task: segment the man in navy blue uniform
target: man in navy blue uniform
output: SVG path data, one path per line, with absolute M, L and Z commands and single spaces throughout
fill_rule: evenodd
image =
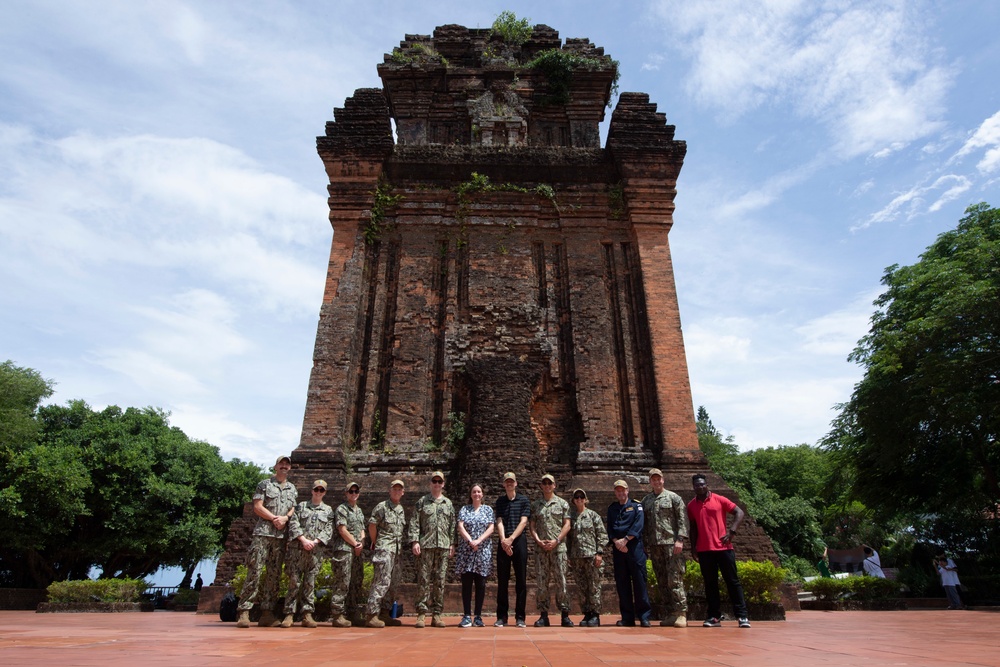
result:
M 614 572 L 622 619 L 617 622 L 617 626 L 635 626 L 637 619 L 642 627 L 650 627 L 649 617 L 651 608 L 648 597 L 646 583 L 646 556 L 642 542 L 644 516 L 642 504 L 629 498 L 629 489 L 626 480 L 617 480 L 614 484 L 614 491 L 617 502 L 609 506 L 607 516 L 608 535 L 613 548 Z

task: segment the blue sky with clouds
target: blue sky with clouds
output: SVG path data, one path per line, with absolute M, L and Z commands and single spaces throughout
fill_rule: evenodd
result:
M 1000 48 L 993 32 L 1000 23 L 1000 4 L 989 0 L 947 3 L 873 0 L 695 0 L 498 2 L 410 1 L 133 2 L 10 0 L 0 33 L 0 355 L 57 381 L 56 403 L 80 397 L 93 405 L 156 405 L 172 412 L 172 424 L 219 447 L 224 455 L 268 464 L 297 445 L 331 235 L 326 208 L 326 178 L 313 141 L 355 88 L 380 86 L 375 65 L 408 33 L 429 33 L 445 23 L 487 28 L 503 9 L 553 27 L 566 37 L 588 37 L 621 63 L 621 91 L 646 91 L 688 144 L 671 239 L 695 405 L 706 405 L 716 425 L 744 447 L 817 442 L 827 431 L 835 403 L 846 400 L 860 373 L 845 358 L 866 329 L 885 266 L 913 263 L 938 234 L 955 226 L 967 205 L 981 201 L 1000 206 Z

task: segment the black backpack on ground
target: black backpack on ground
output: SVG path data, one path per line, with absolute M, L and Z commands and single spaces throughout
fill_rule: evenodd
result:
M 225 622 L 235 622 L 238 617 L 238 600 L 232 591 L 228 591 L 221 599 L 219 609 L 219 615 L 221 620 Z

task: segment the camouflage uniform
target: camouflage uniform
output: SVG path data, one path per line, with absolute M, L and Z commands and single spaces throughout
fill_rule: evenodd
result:
M 660 494 L 648 493 L 642 501 L 645 518 L 643 540 L 648 556 L 652 563 L 662 601 L 670 616 L 687 615 L 687 602 L 684 580 L 686 557 L 684 553 L 673 554 L 675 540 L 688 541 L 689 531 L 686 507 L 680 496 L 666 488 Z
M 333 511 L 331 507 L 322 502 L 315 506 L 310 500 L 297 504 L 295 512 L 288 523 L 288 548 L 286 556 L 289 581 L 284 611 L 286 615 L 295 613 L 296 607 L 303 612 L 315 612 L 315 580 L 322 564 L 326 546 L 331 542 L 333 533 Z M 310 551 L 302 548 L 299 535 L 321 542 Z
M 577 514 L 574 507 L 570 514 L 571 528 L 568 538 L 568 554 L 569 564 L 578 587 L 578 594 L 581 611 L 598 615 L 602 614 L 602 567 L 595 564 L 595 555 L 602 554 L 608 541 L 608 535 L 602 519 L 598 513 L 588 508 Z
M 250 548 L 246 557 L 247 575 L 238 607 L 239 611 L 249 611 L 258 601 L 262 610 L 270 610 L 277 600 L 286 544 L 287 524 L 283 530 L 276 529 L 273 523 L 259 517 L 254 529 Z M 253 495 L 253 501 L 262 500 L 265 508 L 276 516 L 283 516 L 296 506 L 297 492 L 294 485 L 290 482 L 279 483 L 274 477 L 259 483 Z M 266 579 L 261 585 L 260 578 L 261 570 L 266 566 Z
M 420 544 L 421 553 L 418 559 L 418 583 L 416 608 L 419 613 L 431 613 L 439 616 L 443 610 L 444 586 L 447 575 L 449 551 L 454 543 L 457 526 L 456 515 L 452 501 L 445 496 L 435 499 L 430 493 L 421 497 L 416 504 L 409 523 L 408 542 L 416 542 Z
M 366 608 L 366 615 L 373 616 L 382 612 L 387 615 L 391 608 L 399 578 L 399 558 L 405 530 L 405 514 L 401 504 L 394 504 L 389 500 L 384 500 L 375 507 L 369 520 L 369 525 L 376 525 L 377 537 L 373 559 L 374 575 Z
M 566 577 L 567 565 L 567 551 L 565 543 L 561 542 L 553 551 L 546 551 L 540 548 L 536 549 L 536 573 L 537 579 L 536 602 L 539 612 L 548 612 L 550 593 L 550 583 L 555 585 L 556 604 L 561 611 L 568 613 L 570 608 Z M 531 508 L 531 520 L 539 540 L 558 539 L 565 520 L 570 518 L 570 508 L 568 502 L 554 494 L 548 502 L 543 498 L 535 501 Z
M 355 556 L 352 547 L 339 535 L 339 527 L 343 525 L 358 543 L 362 543 L 365 529 L 365 517 L 362 509 L 345 502 L 336 509 L 334 538 L 331 558 L 332 576 L 331 613 L 333 617 L 344 614 L 350 617 L 356 615 L 361 599 L 361 589 L 364 575 L 363 568 L 363 560 L 361 556 Z

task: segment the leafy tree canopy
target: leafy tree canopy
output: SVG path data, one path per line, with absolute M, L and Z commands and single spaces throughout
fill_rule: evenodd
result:
M 97 412 L 82 401 L 38 407 L 41 400 L 51 394 L 51 385 L 31 369 L 19 369 L 9 362 L 0 367 L 0 410 L 14 405 L 32 426 L 11 430 L 4 412 L 0 456 L 5 464 L 1 471 L 0 526 L 6 540 L 0 547 L 0 578 L 9 584 L 43 586 L 55 580 L 85 578 L 94 565 L 102 569 L 102 576 L 146 577 L 162 566 L 188 567 L 221 551 L 230 522 L 240 514 L 251 489 L 265 475 L 258 466 L 235 459 L 225 462 L 211 444 L 189 439 L 179 428 L 169 426 L 168 415 L 158 408 L 120 408 L 114 405 Z
M 1000 211 L 982 203 L 968 208 L 956 229 L 941 234 L 913 266 L 887 268 L 881 282 L 888 288 L 876 301 L 870 329 L 849 358 L 865 368 L 865 374 L 840 413 L 823 445 L 833 453 L 838 466 L 852 470 L 854 496 L 886 518 L 902 514 L 969 526 L 978 522 L 979 529 L 965 532 L 978 549 L 999 549 L 995 515 L 1000 504 L 1000 448 L 997 441 L 1000 423 Z

